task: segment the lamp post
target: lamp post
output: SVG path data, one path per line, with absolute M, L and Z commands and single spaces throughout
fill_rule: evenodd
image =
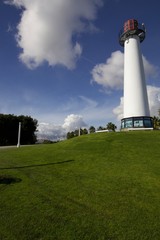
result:
M 20 142 L 21 134 L 21 122 L 19 122 L 18 135 L 18 139 L 17 148 L 21 147 L 20 146 Z

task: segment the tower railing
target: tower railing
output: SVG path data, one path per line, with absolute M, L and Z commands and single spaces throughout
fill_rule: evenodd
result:
M 127 28 L 125 24 L 124 27 L 120 30 L 119 35 L 119 42 L 121 46 L 124 46 L 124 43 L 126 39 L 130 36 L 137 35 L 139 38 L 141 43 L 145 38 L 145 35 L 146 31 L 145 27 L 143 23 L 138 23 L 137 21 L 137 25 L 133 25 L 129 26 L 128 24 Z

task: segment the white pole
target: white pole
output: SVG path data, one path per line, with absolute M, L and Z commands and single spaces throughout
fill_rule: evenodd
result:
M 20 147 L 20 143 L 21 131 L 21 122 L 19 122 L 18 136 L 18 140 L 17 147 L 18 149 Z

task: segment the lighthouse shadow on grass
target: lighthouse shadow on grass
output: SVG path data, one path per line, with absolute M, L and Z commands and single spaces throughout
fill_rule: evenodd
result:
M 68 163 L 74 162 L 76 160 L 65 160 L 63 161 L 51 163 L 39 164 L 28 165 L 22 166 L 17 166 L 2 168 L 0 168 L 0 170 L 4 170 L 11 169 L 9 170 L 14 169 L 22 169 L 26 168 L 41 167 L 50 166 L 54 165 L 58 165 Z

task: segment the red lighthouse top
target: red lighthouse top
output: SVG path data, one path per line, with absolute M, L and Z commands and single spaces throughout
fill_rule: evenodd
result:
M 138 23 L 138 21 L 134 19 L 129 19 L 131 20 L 127 20 L 124 24 L 124 25 L 119 34 L 119 42 L 121 46 L 124 46 L 124 43 L 126 39 L 130 36 L 137 35 L 139 38 L 141 43 L 144 40 L 145 36 L 145 29 L 144 24 L 142 24 Z

